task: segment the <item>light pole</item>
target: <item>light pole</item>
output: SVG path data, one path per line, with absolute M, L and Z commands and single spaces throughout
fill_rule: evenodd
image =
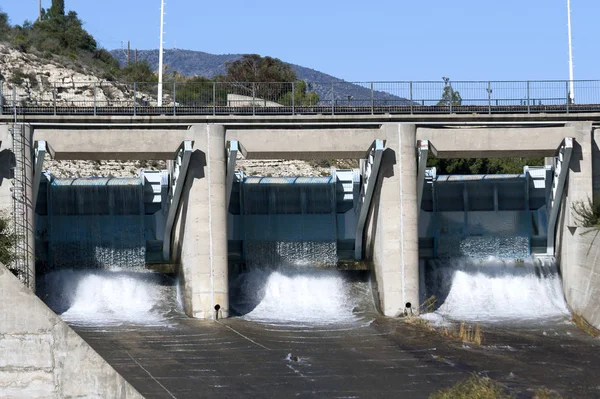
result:
M 567 0 L 568 16 L 568 35 L 569 57 L 569 74 L 570 86 L 569 99 L 570 103 L 574 103 L 574 77 L 573 64 L 572 41 L 571 17 L 571 0 Z
M 164 25 L 164 7 L 165 3 L 164 0 L 161 0 L 161 6 L 160 29 L 160 34 L 159 57 L 159 64 L 158 75 L 159 73 L 158 82 L 158 106 L 160 107 L 162 106 L 163 78 L 163 47 Z

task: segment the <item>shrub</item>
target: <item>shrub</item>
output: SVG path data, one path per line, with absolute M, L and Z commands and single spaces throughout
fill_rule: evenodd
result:
M 580 201 L 575 201 L 572 206 L 573 212 L 578 223 L 579 223 L 584 227 L 600 229 L 600 200 L 593 200 L 588 197 L 587 201 L 582 200 Z
M 483 377 L 473 373 L 468 379 L 458 382 L 454 385 L 452 387 L 441 390 L 433 394 L 428 398 L 433 399 L 470 399 L 474 398 L 481 399 L 511 399 L 515 397 L 504 392 L 506 390 L 498 383 L 487 377 Z

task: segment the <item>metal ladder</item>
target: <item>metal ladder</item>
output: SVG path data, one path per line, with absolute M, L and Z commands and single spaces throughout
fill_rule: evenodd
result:
M 26 145 L 24 123 L 18 123 L 17 117 L 15 112 L 15 120 L 11 130 L 13 142 L 13 153 L 15 158 L 12 193 L 13 201 L 13 226 L 15 238 L 15 252 L 14 269 L 16 270 L 18 278 L 27 286 L 33 289 L 34 279 L 30 272 L 29 267 L 30 253 L 29 249 L 30 245 L 29 241 L 27 211 L 27 196 L 26 185 L 27 181 L 26 170 L 26 155 L 25 157 Z

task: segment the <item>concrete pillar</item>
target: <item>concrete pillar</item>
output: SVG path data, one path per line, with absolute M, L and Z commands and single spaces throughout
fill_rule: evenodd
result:
M 373 259 L 380 311 L 387 316 L 395 316 L 404 311 L 406 304 L 410 303 L 413 309 L 419 307 L 419 278 L 417 194 L 416 126 L 411 124 L 387 124 L 382 126 L 380 137 L 386 141 L 386 148 L 383 156 L 378 185 L 369 219 L 366 248 L 367 256 Z
M 216 317 L 215 306 L 219 305 L 220 309 L 218 317 L 227 317 L 229 312 L 228 303 L 227 227 L 226 218 L 226 185 L 225 128 L 220 125 L 193 125 L 194 152 L 191 157 L 176 228 L 174 240 L 176 244 L 174 248 L 178 253 L 177 259 L 181 265 L 180 274 L 185 312 L 190 316 L 203 319 L 210 319 Z

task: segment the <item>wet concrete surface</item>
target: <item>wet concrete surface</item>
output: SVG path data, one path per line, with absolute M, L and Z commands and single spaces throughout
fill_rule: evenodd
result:
M 74 327 L 76 331 L 141 393 L 148 398 L 274 398 L 297 397 L 342 398 L 426 398 L 432 393 L 467 377 L 472 372 L 483 373 L 502 383 L 519 398 L 532 398 L 535 389 L 543 386 L 555 390 L 569 398 L 600 398 L 600 341 L 588 336 L 564 320 L 515 325 L 483 325 L 483 345 L 475 346 L 454 341 L 420 327 L 408 325 L 401 320 L 373 316 L 345 325 L 296 327 L 264 324 L 234 318 L 216 321 L 201 321 L 178 317 L 161 326 Z

